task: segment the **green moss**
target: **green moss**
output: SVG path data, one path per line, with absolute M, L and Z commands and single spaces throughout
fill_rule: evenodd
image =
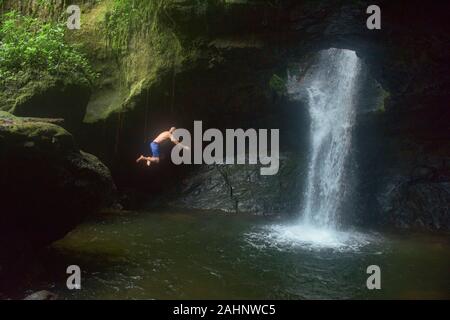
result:
M 16 79 L 16 86 L 6 87 L 2 90 L 0 90 L 0 110 L 8 111 L 13 113 L 15 108 L 19 105 L 23 104 L 31 97 L 42 92 L 55 83 L 56 79 L 44 73 L 42 74 L 40 79 L 30 79 L 28 72 L 18 72 Z
M 387 99 L 391 98 L 390 97 L 390 93 L 389 92 L 385 90 L 380 86 L 380 92 L 381 92 L 378 103 L 377 109 L 376 109 L 378 113 L 384 113 L 386 110 L 385 106 Z
M 62 149 L 61 150 L 74 150 L 74 143 L 73 136 L 63 128 L 57 125 L 45 122 L 41 122 L 36 120 L 32 121 L 26 118 L 16 117 L 9 113 L 0 110 L 0 137 L 10 144 L 23 145 L 27 143 L 33 142 L 38 145 L 54 145 Z
M 2 127 L 2 129 L 12 133 L 18 134 L 32 138 L 43 136 L 52 136 L 57 137 L 66 136 L 70 136 L 70 133 L 63 128 L 54 124 L 49 123 L 45 122 L 35 121 L 30 121 L 25 118 L 17 117 L 9 113 L 4 111 L 0 111 L 0 124 Z
M 151 96 L 155 90 L 159 90 L 161 81 L 170 77 L 186 66 L 190 66 L 198 57 L 198 51 L 195 45 L 191 42 L 183 44 L 175 33 L 176 27 L 169 14 L 169 6 L 174 5 L 185 5 L 176 0 L 157 0 L 153 1 L 131 0 L 104 0 L 100 1 L 87 1 L 90 5 L 82 5 L 82 30 L 66 31 L 66 40 L 72 45 L 77 47 L 86 54 L 96 74 L 101 75 L 92 88 L 93 94 L 88 104 L 84 121 L 91 123 L 105 119 L 116 113 L 134 108 L 136 103 L 143 94 Z M 0 109 L 10 111 L 14 110 L 14 106 L 27 99 L 50 83 L 46 80 L 42 81 L 37 79 L 30 83 L 25 81 L 27 75 L 23 75 L 24 79 L 16 94 L 12 95 L 6 90 L 0 93 Z M 221 1 L 198 0 L 193 2 L 197 8 Z M 50 16 L 46 12 L 43 16 Z M 35 16 L 40 16 L 39 11 Z
M 26 136 L 29 138 L 54 137 L 70 136 L 70 134 L 63 128 L 53 124 L 42 122 L 23 122 L 14 124 L 10 131 L 22 135 Z
M 1 111 L 0 109 L 0 123 L 10 122 L 12 121 L 16 121 L 17 117 L 10 113 L 5 111 Z
M 279 75 L 274 74 L 271 79 L 269 84 L 271 89 L 272 90 L 276 93 L 281 96 L 283 96 L 287 94 L 287 89 L 285 80 L 278 76 Z
M 113 114 L 134 108 L 136 100 L 144 94 L 152 94 L 162 79 L 176 72 L 188 61 L 194 61 L 197 57 L 195 46 L 189 47 L 183 46 L 170 25 L 160 17 L 167 15 L 166 7 L 174 1 L 160 0 L 151 2 L 130 0 L 105 0 L 84 15 L 84 21 L 89 21 L 84 26 L 83 33 L 86 35 L 76 41 L 82 41 L 86 48 L 95 48 L 91 57 L 97 72 L 102 75 L 100 80 L 89 103 L 84 121 L 90 123 L 105 119 Z M 103 48 L 98 47 L 99 43 L 105 44 Z M 104 35 L 104 39 L 99 39 L 100 35 Z

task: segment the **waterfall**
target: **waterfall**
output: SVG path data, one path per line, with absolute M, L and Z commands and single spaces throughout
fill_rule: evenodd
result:
M 337 224 L 340 209 L 348 189 L 345 177 L 346 163 L 348 159 L 352 141 L 352 129 L 355 118 L 355 99 L 357 82 L 360 66 L 359 60 L 354 51 L 333 48 L 319 52 L 319 59 L 317 65 L 309 70 L 302 82 L 296 84 L 306 90 L 308 107 L 311 120 L 310 139 L 310 155 L 302 219 L 303 223 L 323 227 L 335 228 Z
M 302 215 L 297 223 L 271 225 L 261 232 L 250 233 L 246 234 L 250 243 L 259 245 L 291 248 L 298 246 L 309 249 L 332 248 L 336 250 L 355 250 L 376 240 L 372 237 L 353 230 L 338 230 L 339 218 L 348 194 L 351 190 L 350 183 L 346 177 L 352 141 L 352 130 L 355 120 L 355 105 L 356 101 L 358 76 L 361 68 L 360 62 L 354 51 L 333 48 L 319 52 L 318 61 L 306 72 L 303 78 L 289 76 L 287 84 L 289 95 L 295 99 L 306 101 L 311 120 L 310 133 L 310 150 L 308 150 L 309 161 L 303 202 Z
M 350 190 L 350 184 L 346 178 L 346 172 L 352 140 L 352 129 L 355 119 L 355 104 L 357 93 L 357 82 L 361 67 L 360 62 L 354 51 L 333 48 L 319 52 L 318 60 L 306 73 L 301 81 L 294 77 L 288 77 L 288 90 L 291 95 L 306 102 L 311 121 L 310 130 L 310 143 L 308 172 L 305 187 L 305 195 L 303 201 L 301 224 L 309 225 L 317 227 L 336 228 L 338 224 L 340 212 Z

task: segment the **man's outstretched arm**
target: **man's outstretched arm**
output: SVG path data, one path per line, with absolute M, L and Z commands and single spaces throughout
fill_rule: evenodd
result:
M 173 143 L 177 145 L 180 144 L 182 148 L 187 149 L 185 150 L 190 150 L 190 148 L 189 147 L 184 145 L 172 135 L 171 134 L 170 139 Z

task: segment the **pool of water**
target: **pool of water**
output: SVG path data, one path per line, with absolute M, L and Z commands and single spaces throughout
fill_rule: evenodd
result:
M 38 256 L 33 276 L 28 277 L 23 294 L 46 289 L 56 293 L 63 299 L 309 299 L 450 298 L 450 242 L 448 237 L 422 234 L 392 235 L 357 231 L 337 232 L 290 224 L 284 224 L 259 217 L 181 211 L 156 213 L 136 212 L 124 212 L 104 215 L 83 224 Z M 66 269 L 67 265 L 79 265 L 82 271 L 81 290 L 70 291 L 66 287 Z M 374 264 L 381 268 L 381 290 L 367 290 L 366 285 L 366 267 Z

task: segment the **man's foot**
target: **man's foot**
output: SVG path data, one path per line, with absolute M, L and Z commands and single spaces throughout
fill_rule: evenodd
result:
M 146 158 L 142 155 L 135 161 L 138 163 Z

